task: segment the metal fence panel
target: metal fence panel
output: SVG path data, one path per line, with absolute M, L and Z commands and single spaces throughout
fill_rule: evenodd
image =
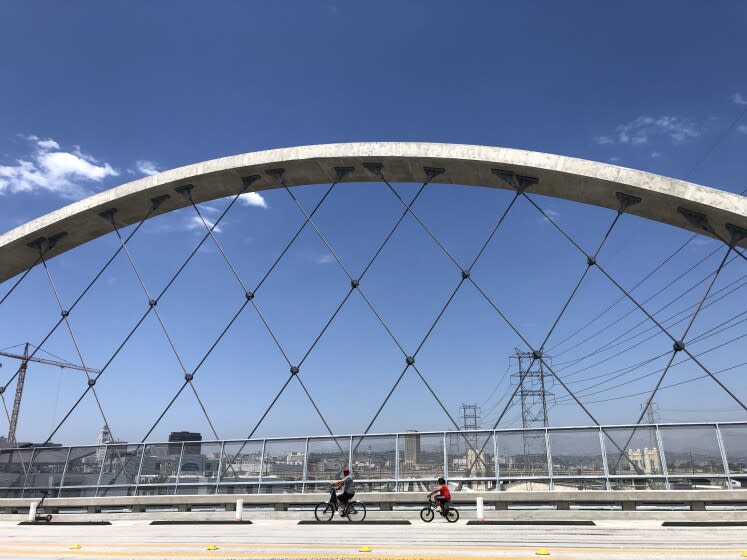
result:
M 97 496 L 130 495 L 134 493 L 137 482 L 137 476 L 143 454 L 144 445 L 113 444 L 107 446 L 102 466 L 98 485 Z

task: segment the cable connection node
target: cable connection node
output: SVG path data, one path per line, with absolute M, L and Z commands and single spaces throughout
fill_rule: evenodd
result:
M 747 237 L 747 230 L 733 224 L 727 223 L 725 227 L 731 236 L 731 246 L 734 246 Z
M 687 220 L 687 222 L 692 226 L 698 229 L 701 229 L 708 232 L 713 232 L 713 229 L 708 222 L 708 218 L 705 214 L 681 207 L 676 210 Z
M 174 190 L 188 200 L 192 200 L 192 195 L 191 193 L 194 187 L 195 186 L 191 184 L 187 184 L 176 188 Z
M 241 177 L 242 185 L 242 190 L 245 190 L 249 188 L 255 182 L 261 178 L 260 175 L 253 175 L 249 176 Z
M 462 269 L 461 274 L 462 279 L 466 279 L 470 277 L 470 271 L 466 269 Z
M 336 176 L 336 180 L 337 182 L 341 181 L 344 177 L 348 175 L 354 171 L 354 167 L 335 167 Z
M 424 167 L 423 169 L 429 182 L 434 178 L 439 175 L 445 173 L 445 168 L 435 167 Z
M 408 356 L 407 355 L 406 360 L 407 365 L 413 365 L 415 362 L 415 358 L 412 356 Z
M 69 316 L 69 311 L 64 309 L 62 310 L 61 311 L 61 315 L 64 319 L 65 318 Z
M 105 211 L 99 213 L 99 216 L 106 220 L 113 225 L 114 223 L 114 216 L 117 212 L 117 208 L 112 208 Z
M 684 341 L 677 341 L 673 344 L 673 348 L 675 352 L 679 352 L 684 350 L 685 349 L 685 345 Z
M 350 283 L 352 288 L 355 289 L 359 287 L 359 280 L 357 279 L 352 279 Z
M 587 265 L 590 267 L 595 265 L 596 263 L 596 258 L 592 256 L 588 256 L 590 257 L 587 257 Z
M 171 195 L 165 194 L 152 198 L 151 199 L 151 211 L 153 211 L 157 210 L 160 205 L 171 197 L 169 196 Z
M 362 163 L 363 167 L 378 177 L 382 177 L 383 164 L 379 163 Z
M 149 299 L 149 306 L 152 308 L 156 307 L 157 303 L 157 300 L 151 299 Z
M 254 293 L 251 291 L 246 291 L 245 294 L 245 298 L 250 301 L 254 298 Z
M 194 376 L 194 374 L 190 373 L 188 373 L 184 375 L 184 378 L 186 382 L 190 382 L 193 380 Z
M 543 356 L 542 352 L 537 350 L 532 350 L 532 355 L 533 359 L 537 360 L 541 360 Z
M 96 379 L 94 378 L 89 378 L 88 381 L 88 385 L 89 387 L 93 387 L 96 383 Z
M 628 207 L 638 204 L 643 200 L 639 197 L 620 192 L 615 193 L 617 199 L 619 203 L 618 209 L 618 213 L 621 214 L 626 211 Z
M 6 388 L 5 386 L 0 386 L 0 394 L 3 394 L 5 392 Z
M 290 372 L 292 375 L 296 375 L 299 373 L 299 369 L 296 365 L 292 366 L 291 365 Z

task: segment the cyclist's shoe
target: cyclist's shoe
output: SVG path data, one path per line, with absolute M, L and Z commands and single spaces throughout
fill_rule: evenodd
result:
M 344 509 L 341 507 L 339 507 L 338 510 L 338 515 L 343 516 L 344 516 Z

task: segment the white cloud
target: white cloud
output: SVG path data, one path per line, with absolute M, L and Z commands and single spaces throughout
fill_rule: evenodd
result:
M 318 264 L 329 264 L 335 262 L 334 256 L 333 255 L 329 253 L 324 253 L 326 254 L 318 255 L 314 261 Z
M 732 101 L 737 104 L 742 105 L 747 105 L 747 97 L 738 92 L 734 94 L 733 94 L 731 98 Z
M 268 206 L 265 200 L 259 193 L 255 192 L 249 192 L 239 196 L 239 200 L 243 205 L 250 206 L 254 206 L 263 208 L 267 209 Z
M 612 135 L 599 136 L 595 139 L 598 144 L 617 144 L 640 145 L 648 143 L 652 139 L 658 137 L 668 138 L 673 142 L 678 144 L 697 137 L 701 134 L 698 126 L 692 121 L 681 117 L 669 116 L 652 117 L 641 116 L 628 123 L 617 126 Z
M 653 151 L 650 153 L 650 157 L 654 159 L 656 159 L 660 157 L 661 155 L 661 153 L 657 151 Z
M 75 198 L 88 194 L 89 190 L 84 184 L 98 183 L 110 176 L 116 176 L 120 173 L 107 163 L 101 163 L 91 156 L 84 154 L 77 145 L 72 152 L 61 151 L 58 143 L 51 138 L 44 139 L 31 135 L 24 138 L 35 145 L 27 157 L 17 160 L 13 165 L 0 165 L 0 194 L 44 190 L 66 197 Z
M 154 162 L 147 160 L 138 160 L 135 165 L 138 172 L 144 175 L 153 175 L 159 173 L 157 166 Z
M 203 224 L 203 220 L 199 216 L 195 215 L 187 219 L 185 223 L 185 229 L 192 231 L 205 231 L 205 224 Z M 214 227 L 215 222 L 205 216 L 204 220 L 208 227 Z M 219 225 L 213 228 L 213 233 L 220 233 L 223 231 L 221 226 Z
M 737 131 L 744 134 L 747 134 L 747 125 L 743 125 L 745 124 L 737 126 Z
M 37 145 L 42 149 L 47 150 L 53 150 L 51 149 L 59 150 L 60 146 L 57 142 L 51 139 L 46 139 L 37 141 Z

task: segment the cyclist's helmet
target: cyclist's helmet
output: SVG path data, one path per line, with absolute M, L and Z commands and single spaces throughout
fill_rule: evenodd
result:
M 439 483 L 437 484 L 445 484 L 446 482 L 444 478 L 443 477 L 439 477 L 437 482 Z
M 342 470 L 343 474 L 347 475 L 348 474 L 350 473 L 350 469 L 349 466 L 345 465 Z

